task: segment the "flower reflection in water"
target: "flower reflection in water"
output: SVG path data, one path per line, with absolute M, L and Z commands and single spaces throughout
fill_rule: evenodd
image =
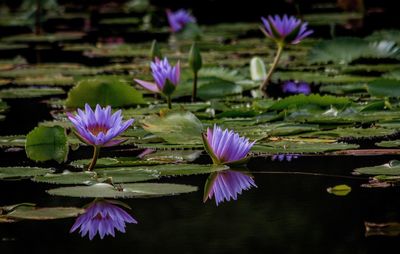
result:
M 223 201 L 237 200 L 238 195 L 242 193 L 243 190 L 247 190 L 253 187 L 257 187 L 254 180 L 253 176 L 236 170 L 225 170 L 223 171 L 217 172 L 210 174 L 205 185 L 204 196 L 203 200 L 205 203 L 207 199 L 212 199 L 214 196 L 217 207 Z
M 80 231 L 81 236 L 83 237 L 89 234 L 89 239 L 92 240 L 98 232 L 101 239 L 103 239 L 105 235 L 110 235 L 115 236 L 115 229 L 125 234 L 126 223 L 132 223 L 137 224 L 136 220 L 124 210 L 116 205 L 121 205 L 125 207 L 129 208 L 127 205 L 121 202 L 101 199 L 97 199 L 91 203 L 87 206 L 84 213 L 78 217 L 71 229 L 70 234 L 80 228 L 79 233 Z

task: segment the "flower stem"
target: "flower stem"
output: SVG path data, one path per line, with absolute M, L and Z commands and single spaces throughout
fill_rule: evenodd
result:
M 167 97 L 167 102 L 169 110 L 170 109 L 172 109 L 171 98 L 171 97 L 169 94 Z
M 94 168 L 96 164 L 97 160 L 99 156 L 100 150 L 100 146 L 94 146 L 94 151 L 92 160 L 87 170 L 88 171 L 93 171 Z
M 284 45 L 282 44 L 278 44 L 278 49 L 274 60 L 268 72 L 267 76 L 262 84 L 261 83 L 260 89 L 264 96 L 265 97 L 269 96 L 268 95 L 267 92 L 267 88 L 268 86 L 273 73 L 277 66 L 281 57 L 283 51 Z
M 194 72 L 193 83 L 192 98 L 192 100 L 190 101 L 194 102 L 196 101 L 197 93 L 197 89 L 198 73 L 196 72 Z

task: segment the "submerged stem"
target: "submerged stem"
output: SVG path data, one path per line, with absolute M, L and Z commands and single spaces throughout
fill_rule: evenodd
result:
M 97 162 L 97 160 L 99 156 L 100 150 L 100 146 L 94 146 L 94 151 L 92 160 L 87 170 L 88 171 L 93 171 L 94 168 Z
M 169 110 L 170 109 L 172 109 L 171 97 L 169 94 L 167 97 L 167 102 Z
M 194 102 L 196 101 L 197 93 L 197 89 L 198 73 L 196 72 L 194 72 L 193 83 L 192 99 L 191 101 Z
M 267 76 L 263 82 L 260 87 L 261 92 L 263 93 L 264 97 L 266 97 L 268 96 L 267 92 L 267 88 L 268 86 L 273 73 L 277 66 L 281 57 L 283 51 L 284 45 L 282 44 L 278 44 L 278 49 L 275 57 L 270 69 L 269 70 Z

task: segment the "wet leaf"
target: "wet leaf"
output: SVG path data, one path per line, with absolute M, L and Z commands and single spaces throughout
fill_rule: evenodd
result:
M 71 197 L 92 198 L 149 198 L 165 196 L 176 195 L 190 192 L 197 191 L 197 187 L 188 185 L 175 184 L 153 183 L 144 183 L 126 184 L 119 186 L 116 188 L 108 184 L 102 183 L 89 186 L 85 186 L 65 187 L 54 189 L 48 190 L 47 192 L 52 195 L 65 196 Z
M 63 90 L 59 88 L 8 88 L 10 89 L 5 89 L 0 91 L 0 98 L 8 99 L 25 98 L 33 98 L 49 96 L 54 96 L 61 95 L 65 94 L 64 90 Z
M 327 192 L 331 194 L 333 194 L 337 196 L 344 196 L 348 195 L 351 191 L 351 187 L 347 185 L 335 185 L 337 186 L 327 188 Z
M 30 178 L 35 176 L 44 175 L 53 172 L 53 170 L 51 169 L 35 167 L 0 167 L 0 179 L 11 179 Z
M 85 79 L 80 81 L 68 94 L 68 97 L 66 101 L 66 106 L 73 108 L 83 107 L 88 102 L 92 107 L 98 104 L 105 106 L 109 105 L 115 107 L 120 107 L 141 104 L 145 103 L 143 99 L 142 94 L 132 87 L 123 79 L 121 79 L 117 76 L 98 76 L 95 78 Z
M 27 135 L 25 147 L 26 153 L 29 158 L 35 161 L 43 161 L 54 160 L 60 163 L 66 161 L 68 154 L 69 149 L 68 145 L 67 138 L 64 128 L 58 126 L 50 127 L 38 126 Z
M 154 134 L 171 144 L 196 144 L 201 143 L 201 135 L 203 127 L 201 122 L 195 115 L 190 112 L 186 111 L 167 111 L 166 113 L 160 116 L 156 115 L 150 116 L 142 120 L 142 125 L 145 130 Z
M 358 174 L 375 175 L 388 175 L 395 176 L 400 175 L 400 161 L 394 160 L 382 165 L 369 167 L 364 167 L 355 169 L 354 172 Z
M 367 85 L 368 89 L 368 93 L 373 96 L 380 97 L 400 97 L 400 82 L 399 80 L 389 79 L 378 79 L 371 82 Z
M 40 208 L 29 206 L 18 206 L 17 208 L 3 216 L 10 219 L 19 220 L 48 220 L 61 219 L 66 218 L 75 217 L 84 212 L 84 209 L 73 207 L 46 207 Z

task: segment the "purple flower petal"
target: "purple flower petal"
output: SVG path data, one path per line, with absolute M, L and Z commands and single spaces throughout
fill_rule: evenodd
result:
M 137 222 L 134 218 L 125 211 L 119 207 L 110 202 L 105 200 L 93 202 L 86 210 L 84 214 L 80 215 L 75 222 L 70 231 L 70 234 L 80 228 L 80 231 L 82 238 L 88 234 L 91 241 L 96 235 L 98 233 L 101 239 L 102 239 L 107 235 L 115 236 L 115 228 L 119 231 L 124 233 L 125 229 L 126 223 L 132 223 L 136 224 Z
M 85 112 L 79 109 L 77 110 L 78 114 L 73 116 L 71 113 L 67 113 L 67 116 L 74 126 L 80 139 L 84 142 L 90 145 L 97 146 L 109 146 L 113 144 L 118 144 L 118 142 L 112 142 L 112 140 L 123 132 L 135 121 L 131 119 L 122 123 L 122 118 L 120 110 L 111 115 L 111 107 L 101 108 L 100 105 L 97 105 L 95 111 L 93 111 L 87 103 L 85 106 Z
M 267 18 L 261 17 L 265 30 L 266 35 L 274 40 L 278 42 L 283 42 L 292 44 L 296 44 L 306 37 L 310 35 L 313 31 L 311 30 L 307 30 L 307 22 L 303 22 L 299 19 L 298 19 L 293 16 L 288 17 L 287 15 L 283 15 L 283 17 L 276 15 L 274 16 L 268 16 Z
M 251 148 L 254 144 L 254 142 L 249 142 L 249 140 L 245 138 L 240 136 L 232 131 L 227 129 L 223 130 L 215 124 L 213 129 L 207 128 L 207 138 L 208 146 L 212 151 L 212 153 L 216 156 L 219 163 L 229 163 L 242 160 L 246 157 Z

